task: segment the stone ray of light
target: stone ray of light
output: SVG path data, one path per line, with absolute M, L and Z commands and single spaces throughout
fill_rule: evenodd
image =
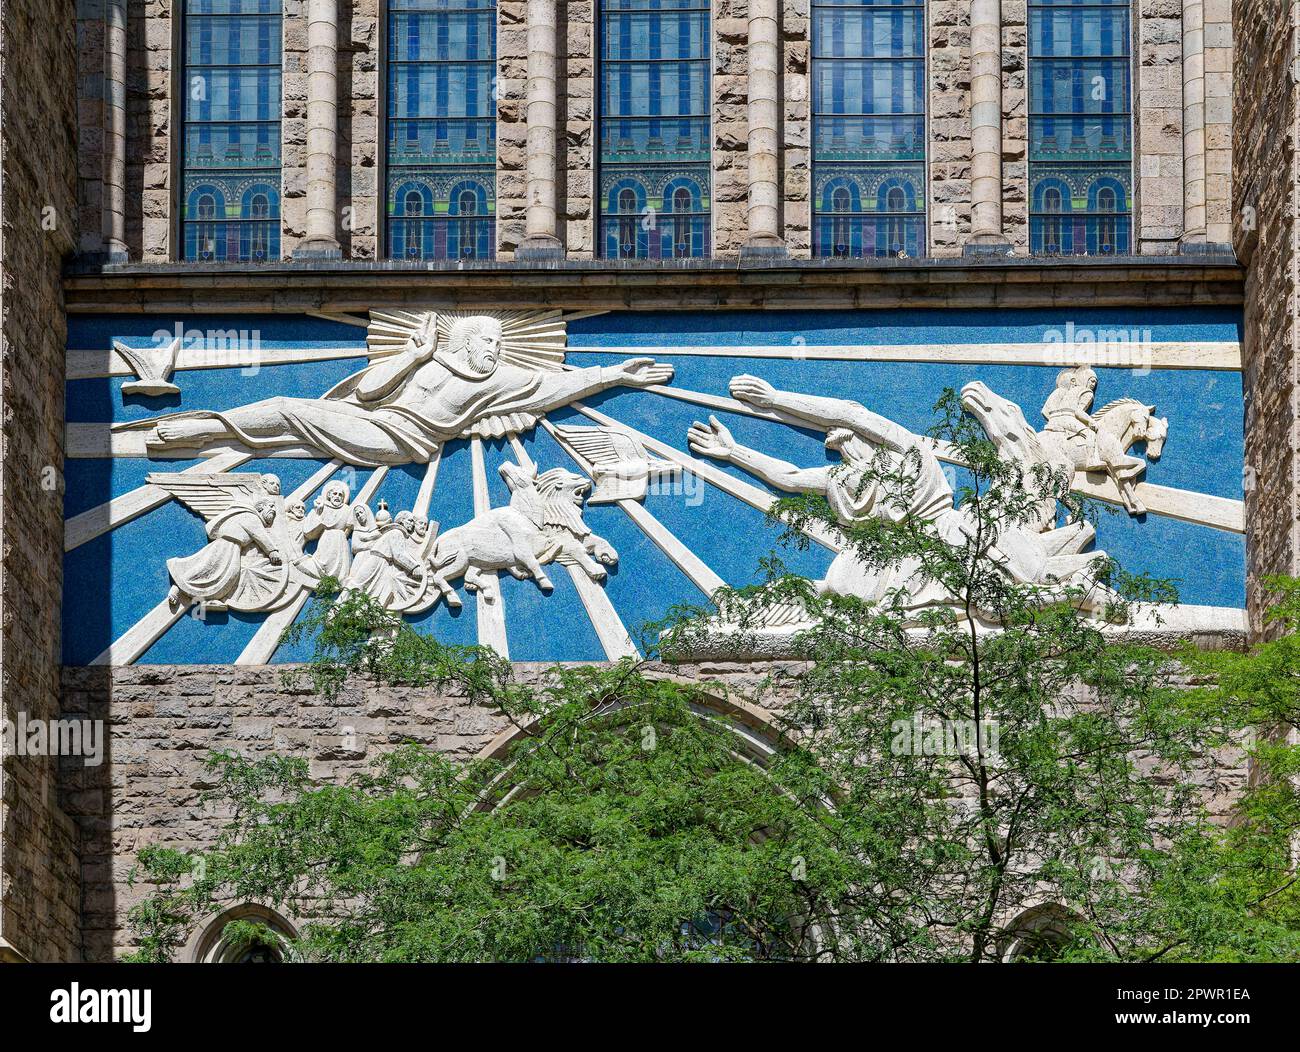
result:
M 302 589 L 296 597 L 287 605 L 269 614 L 234 663 L 240 665 L 262 665 L 269 664 L 274 656 L 284 633 L 294 622 L 312 594 L 306 589 Z
M 90 665 L 108 665 L 117 666 L 133 664 L 140 657 L 187 613 L 191 604 L 181 602 L 173 607 L 166 597 L 160 603 L 116 640 L 92 661 Z
M 492 647 L 502 658 L 509 658 L 503 594 L 498 581 L 491 601 L 487 601 L 481 589 L 477 595 L 476 610 L 479 645 Z M 475 517 L 482 515 L 491 509 L 491 504 L 486 473 L 482 440 L 476 437 L 470 442 Z M 483 576 L 497 576 L 484 570 Z
M 757 487 L 739 480 L 711 465 L 615 420 L 575 400 L 570 406 L 597 423 L 614 428 L 629 435 L 660 456 L 673 461 L 723 492 L 765 513 L 773 506 L 773 496 Z M 818 527 L 809 527 L 804 533 L 830 551 L 839 551 L 839 546 L 830 530 Z
M 800 344 L 715 346 L 664 345 L 571 347 L 572 352 L 616 353 L 633 357 L 725 357 L 791 360 L 810 360 L 1025 365 L 1062 367 L 1080 363 L 1106 365 L 1104 349 L 1100 352 L 1082 345 L 1073 354 L 1068 344 L 1046 343 L 921 344 L 879 345 Z M 1152 369 L 1240 371 L 1241 351 L 1238 341 L 1169 341 L 1142 345 L 1143 364 Z M 1121 348 L 1115 354 L 1127 353 Z

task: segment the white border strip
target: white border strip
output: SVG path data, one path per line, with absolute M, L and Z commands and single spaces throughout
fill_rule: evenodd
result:
M 1069 344 L 1065 342 L 885 345 L 817 345 L 795 341 L 777 345 L 638 346 L 567 346 L 566 354 L 590 353 L 615 354 L 622 356 L 741 358 L 792 360 L 828 360 L 876 362 L 1034 365 L 1061 367 L 1088 364 L 1096 368 L 1151 369 L 1201 369 L 1239 371 L 1243 363 L 1239 341 L 1163 342 L 1121 341 Z

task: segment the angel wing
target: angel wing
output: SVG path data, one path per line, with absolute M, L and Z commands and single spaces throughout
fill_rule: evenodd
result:
M 635 461 L 645 461 L 646 453 L 631 436 L 601 427 L 569 426 L 557 426 L 556 431 L 580 454 L 593 465 L 610 466 Z
M 121 341 L 113 341 L 114 350 L 134 372 L 138 379 L 125 382 L 122 389 L 127 394 L 146 394 L 155 395 L 179 393 L 179 388 L 170 381 L 181 342 L 179 336 L 163 347 L 132 347 Z
M 180 473 L 150 473 L 146 478 L 147 483 L 163 489 L 189 509 L 209 522 L 236 504 L 252 509 L 256 501 L 265 494 L 259 475 L 254 473 Z

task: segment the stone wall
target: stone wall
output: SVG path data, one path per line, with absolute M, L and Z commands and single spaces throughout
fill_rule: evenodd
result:
M 105 721 L 110 735 L 103 767 L 64 766 L 64 799 L 83 836 L 82 869 L 86 958 L 93 961 L 114 960 L 133 949 L 126 913 L 149 889 L 127 883 L 137 852 L 148 844 L 194 851 L 213 841 L 224 817 L 201 797 L 212 781 L 202 762 L 211 750 L 227 750 L 253 757 L 287 755 L 307 760 L 312 779 L 335 784 L 366 770 L 386 750 L 412 740 L 462 762 L 507 741 L 513 726 L 498 712 L 472 705 L 461 695 L 353 682 L 332 702 L 314 694 L 306 683 L 286 686 L 277 667 L 136 666 L 121 668 L 68 668 L 64 670 L 65 714 Z M 770 745 L 778 742 L 771 718 L 790 701 L 790 685 L 773 686 L 774 672 L 798 672 L 796 662 L 700 662 L 647 668 L 647 672 L 696 683 Z M 1195 775 L 1213 815 L 1225 819 L 1246 776 L 1240 753 L 1229 750 L 1215 756 Z M 548 666 L 517 663 L 515 672 L 522 682 L 541 683 Z
M 1297 180 L 1296 166 L 1297 90 L 1291 71 L 1299 46 L 1296 7 L 1288 4 L 1285 29 L 1279 25 L 1279 4 L 1265 0 L 1239 0 L 1234 6 L 1234 30 L 1238 47 L 1251 59 L 1238 64 L 1233 98 L 1234 192 L 1238 206 L 1232 215 L 1234 248 L 1247 269 L 1243 325 L 1243 384 L 1245 395 L 1245 490 L 1247 533 L 1247 605 L 1253 629 L 1262 630 L 1263 593 L 1260 581 L 1262 574 L 1300 572 L 1297 440 Z
M 0 249 L 0 396 L 4 400 L 0 474 L 0 718 L 14 726 L 20 718 L 51 720 L 58 714 L 62 543 L 63 351 L 66 335 L 61 278 L 62 258 L 76 247 L 77 175 L 76 18 L 73 0 L 4 0 L 0 28 L 0 179 L 2 186 Z M 56 762 L 51 758 L 6 754 L 0 773 L 0 960 L 15 953 L 36 960 L 70 960 L 78 957 L 78 894 L 73 828 L 56 804 Z
M 1135 174 L 1135 236 L 1141 253 L 1162 254 L 1176 252 L 1183 229 L 1183 190 L 1182 0 L 1138 0 L 1140 16 L 1137 27 L 1134 136 L 1140 159 Z
M 501 713 L 470 705 L 462 695 L 354 684 L 330 702 L 312 692 L 308 683 L 286 687 L 278 667 L 133 666 L 118 668 L 64 668 L 64 717 L 104 721 L 108 733 L 103 764 L 94 768 L 67 761 L 62 768 L 62 798 L 81 835 L 81 879 L 85 956 L 90 961 L 111 960 L 132 949 L 127 912 L 148 890 L 128 883 L 137 852 L 147 844 L 195 850 L 212 841 L 222 817 L 200 799 L 211 780 L 202 763 L 211 750 L 227 750 L 250 756 L 286 755 L 308 759 L 312 779 L 337 783 L 368 769 L 380 752 L 411 740 L 462 761 L 474 757 L 511 726 Z M 752 696 L 772 666 L 702 664 L 672 669 L 674 675 L 717 680 L 721 690 Z M 517 675 L 524 682 L 541 681 L 548 666 L 516 664 Z

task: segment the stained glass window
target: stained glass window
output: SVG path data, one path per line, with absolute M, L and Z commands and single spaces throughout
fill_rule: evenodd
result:
M 496 160 L 496 0 L 388 0 L 386 176 L 387 254 L 392 258 L 428 260 L 489 259 L 495 256 Z
M 1132 195 L 1130 6 L 1123 0 L 1029 0 L 1029 124 L 1030 246 L 1033 253 L 1111 255 L 1131 252 Z
M 708 0 L 600 0 L 599 240 L 600 250 L 606 258 L 664 258 L 705 257 L 711 253 L 710 208 L 710 20 Z
M 186 0 L 183 21 L 183 50 L 185 63 L 182 196 L 180 204 L 184 260 L 257 261 L 278 259 L 280 252 L 281 115 L 281 0 Z
M 813 255 L 846 258 L 922 255 L 926 245 L 925 114 L 925 0 L 812 0 L 813 159 Z

